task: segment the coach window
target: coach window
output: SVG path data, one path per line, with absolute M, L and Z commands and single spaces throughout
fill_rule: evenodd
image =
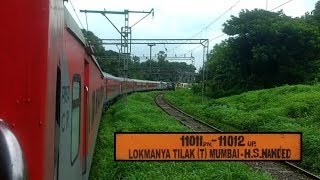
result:
M 71 133 L 71 162 L 73 165 L 79 153 L 80 133 L 80 112 L 81 108 L 80 105 L 81 99 L 80 101 L 81 93 L 81 80 L 80 75 L 74 75 L 73 79 L 72 88 L 72 115 L 71 128 L 72 126 Z

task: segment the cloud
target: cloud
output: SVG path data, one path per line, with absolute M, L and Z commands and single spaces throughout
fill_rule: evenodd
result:
M 79 9 L 102 10 L 122 11 L 125 9 L 141 11 L 148 11 L 154 7 L 155 13 L 154 18 L 148 17 L 132 28 L 132 38 L 190 38 L 196 34 L 214 20 L 236 3 L 239 0 L 188 0 L 184 1 L 180 0 L 112 0 L 105 1 L 97 0 L 71 0 L 78 12 Z M 289 0 L 241 0 L 236 6 L 208 28 L 194 38 L 206 38 L 211 39 L 220 35 L 221 33 L 222 24 L 232 15 L 236 16 L 241 9 L 248 9 L 261 8 L 265 9 L 267 4 L 269 10 L 274 8 L 288 1 Z M 120 34 L 115 29 L 101 14 L 87 14 L 89 29 L 95 33 L 99 38 L 120 38 Z M 301 16 L 308 11 L 312 11 L 317 0 L 293 0 L 275 11 L 283 9 L 286 14 L 290 16 Z M 182 55 L 197 46 L 191 45 L 182 45 L 173 51 L 170 51 L 170 55 Z M 124 15 L 107 15 L 119 29 L 124 25 Z M 132 53 L 140 55 L 144 54 L 149 55 L 149 47 L 145 45 L 141 46 L 132 46 Z M 202 67 L 202 50 L 199 48 L 192 53 L 196 58 L 196 68 Z M 131 25 L 144 16 L 143 14 L 129 14 L 129 20 Z M 78 13 L 79 17 L 85 29 L 86 23 L 85 13 Z M 210 47 L 228 37 L 224 36 L 210 42 Z M 154 54 L 166 48 L 162 45 L 153 47 Z M 70 12 L 75 18 L 75 14 L 69 3 L 65 3 Z M 167 50 L 171 50 L 177 45 L 166 45 Z M 117 47 L 108 47 L 106 47 L 117 51 Z

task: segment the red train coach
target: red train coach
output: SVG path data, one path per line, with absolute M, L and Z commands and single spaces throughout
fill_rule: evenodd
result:
M 148 81 L 147 84 L 147 89 L 150 90 L 156 90 L 157 88 L 157 82 L 155 81 Z
M 63 179 L 78 179 L 83 176 L 87 179 L 94 150 L 94 146 L 102 111 L 103 101 L 105 94 L 105 90 L 106 84 L 104 80 L 104 76 L 94 56 L 90 56 L 91 52 L 89 47 L 85 45 L 85 41 L 80 29 L 69 13 L 65 10 L 65 22 L 66 22 L 64 38 L 66 47 L 65 47 L 68 64 L 67 64 L 69 71 L 69 83 L 72 79 L 71 90 L 72 95 L 71 114 L 71 124 L 69 124 L 69 129 L 65 128 L 65 133 L 60 134 L 60 142 L 59 167 L 59 176 Z M 65 107 L 59 107 L 62 109 L 67 113 L 68 113 L 67 103 Z M 78 109 L 74 107 L 77 103 L 80 105 Z M 61 120 L 62 127 L 63 129 L 63 123 L 69 123 Z M 63 119 L 64 112 L 60 112 Z M 74 100 L 78 97 L 78 102 Z M 73 122 L 80 122 L 78 124 Z M 64 97 L 62 93 L 62 98 Z
M 134 90 L 135 82 L 131 79 L 127 78 L 126 81 L 125 81 L 123 77 L 116 77 L 120 80 L 118 80 L 120 83 L 120 90 L 119 95 L 124 95 L 122 94 L 128 93 L 128 94 L 133 92 Z M 109 78 L 108 79 L 109 81 Z
M 2 57 L 0 69 L 0 100 L 0 179 L 78 179 L 88 179 L 97 130 L 101 114 L 105 88 L 105 83 L 102 72 L 93 56 L 89 52 L 80 29 L 67 11 L 64 12 L 63 0 L 20 1 L 12 0 L 3 2 L 5 7 L 1 12 L 1 20 L 6 30 L 6 35 L 2 37 Z
M 104 75 L 106 83 L 106 88 L 107 86 L 106 93 L 106 97 L 105 102 L 108 107 L 121 93 L 121 86 L 123 79 L 123 78 L 112 76 L 114 75 L 109 74 L 104 72 Z
M 107 101 L 126 92 L 149 90 L 155 90 L 161 88 L 158 82 L 141 81 L 128 79 L 127 85 L 117 77 L 111 78 L 105 77 L 92 53 L 91 48 L 87 45 L 79 27 L 63 5 L 63 0 L 38 0 L 30 1 L 13 0 L 4 2 L 5 7 L 1 12 L 2 21 L 7 33 L 2 38 L 2 57 L 0 69 L 0 153 L 0 179 L 68 179 L 72 180 L 87 179 L 89 174 L 104 98 L 108 97 Z
M 134 91 L 146 91 L 147 89 L 147 83 L 148 81 L 143 80 L 133 79 L 134 83 L 135 81 L 135 86 Z

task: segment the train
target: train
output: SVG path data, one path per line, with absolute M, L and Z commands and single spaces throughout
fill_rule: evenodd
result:
M 36 0 L 30 1 L 13 0 L 3 2 L 3 8 L 1 12 L 1 19 L 3 32 L 1 50 L 0 83 L 0 179 L 14 180 L 19 179 L 44 180 L 52 179 L 57 180 L 71 180 L 88 179 L 100 120 L 104 105 L 108 106 L 123 94 L 140 91 L 161 90 L 166 89 L 166 82 L 149 81 L 116 77 L 102 71 L 95 57 L 92 47 L 87 43 L 81 30 L 64 5 L 64 0 Z
M 113 103 L 120 97 L 121 97 L 125 94 L 129 94 L 133 92 L 140 92 L 156 90 L 167 90 L 168 88 L 168 84 L 167 82 L 159 81 L 150 81 L 146 80 L 132 79 L 126 78 L 126 80 L 122 77 L 117 77 L 112 75 L 108 73 L 103 72 L 104 76 L 106 80 L 106 88 L 107 86 L 106 95 L 104 106 L 106 108 L 110 106 Z

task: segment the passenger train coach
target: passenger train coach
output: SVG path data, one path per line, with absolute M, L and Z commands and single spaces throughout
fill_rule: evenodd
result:
M 125 82 L 123 77 L 117 77 L 107 73 L 103 72 L 106 82 L 106 86 L 107 88 L 106 93 L 105 104 L 107 107 L 111 104 L 119 97 L 120 97 L 126 93 L 131 94 L 129 93 L 135 92 L 139 92 L 157 90 L 165 90 L 167 86 L 168 85 L 164 82 L 152 81 L 133 79 L 127 79 Z
M 35 0 L 31 1 L 12 0 L 4 1 L 0 16 L 4 32 L 2 34 L 0 78 L 0 179 L 29 179 L 33 180 L 48 179 L 70 180 L 88 179 L 99 124 L 104 104 L 109 105 L 118 97 L 126 93 L 138 91 L 159 90 L 165 88 L 165 83 L 132 79 L 125 81 L 121 78 L 102 72 L 94 56 L 91 48 L 86 42 L 82 32 L 63 4 L 63 0 Z

